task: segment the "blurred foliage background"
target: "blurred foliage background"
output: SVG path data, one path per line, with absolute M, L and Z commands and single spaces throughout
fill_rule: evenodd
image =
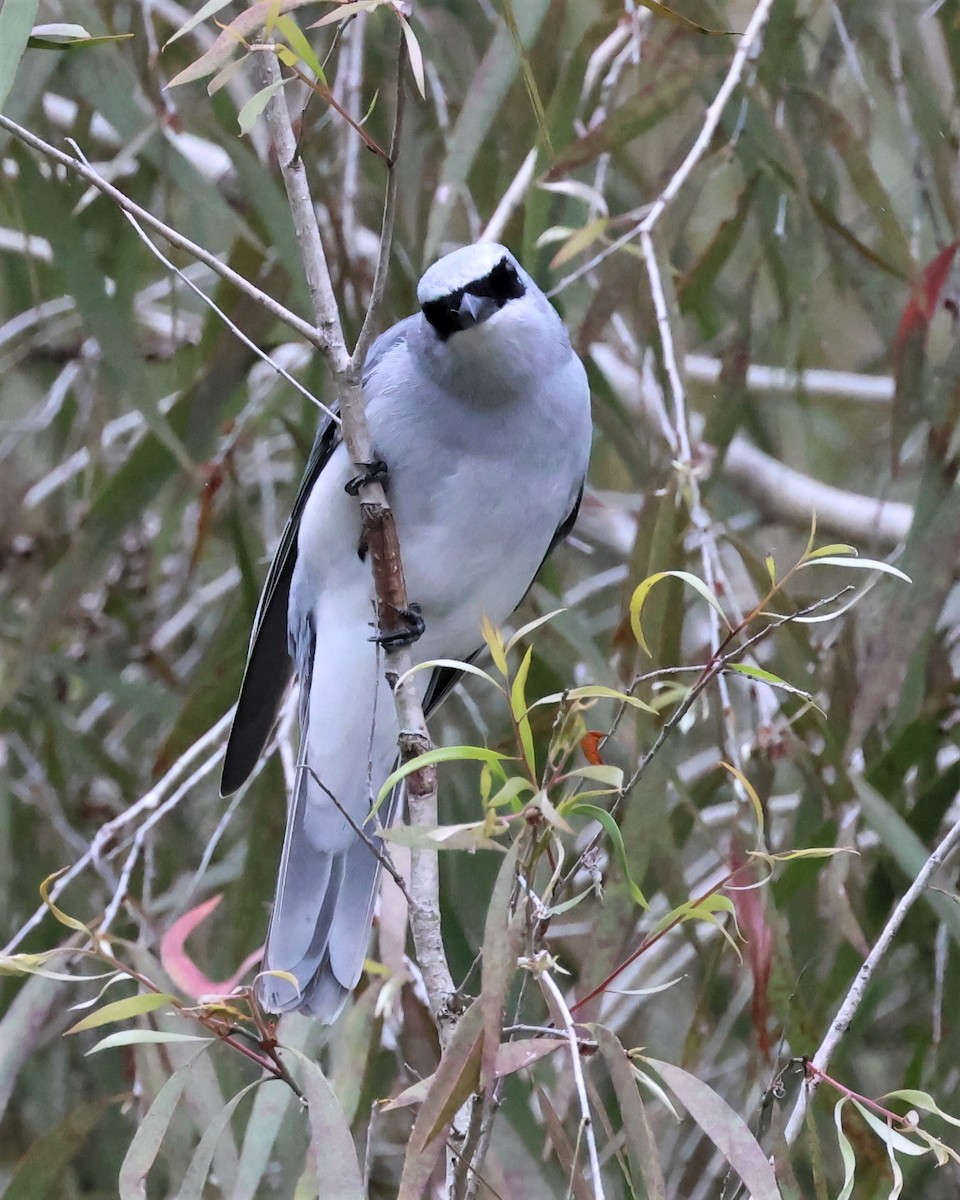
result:
M 759 665 L 815 696 L 816 704 L 745 678 L 706 692 L 665 744 L 618 815 L 632 875 L 651 900 L 651 914 L 637 908 L 617 857 L 601 849 L 602 892 L 555 919 L 548 935 L 572 995 L 584 996 L 630 954 L 658 916 L 714 885 L 757 840 L 755 816 L 718 762 L 736 761 L 762 798 L 772 850 L 839 845 L 858 854 L 786 863 L 740 912 L 742 960 L 709 923 L 685 924 L 636 961 L 581 1015 L 703 1078 L 756 1128 L 760 1097 L 791 1055 L 811 1054 L 891 910 L 958 812 L 959 367 L 951 244 L 957 235 L 960 32 L 956 5 L 918 0 L 776 0 L 714 138 L 654 235 L 688 406 L 694 460 L 680 471 L 661 414 L 670 404 L 646 269 L 635 240 L 582 269 L 641 219 L 694 142 L 738 42 L 619 0 L 521 0 L 416 0 L 411 21 L 425 58 L 426 98 L 409 91 L 386 322 L 413 311 L 417 276 L 439 253 L 488 231 L 513 248 L 554 298 L 591 373 L 596 431 L 589 492 L 575 537 L 546 566 L 516 620 L 567 608 L 537 633 L 530 691 L 545 694 L 575 683 L 625 684 L 639 671 L 706 662 L 712 643 L 706 603 L 675 580 L 660 586 L 644 614 L 653 660 L 635 646 L 626 612 L 632 589 L 655 570 L 703 571 L 704 544 L 717 549 L 716 593 L 734 620 L 766 591 L 768 554 L 782 575 L 803 550 L 816 509 L 820 536 L 899 563 L 913 585 L 883 577 L 858 605 L 832 623 L 785 625 L 756 648 Z M 33 916 L 42 878 L 79 859 L 103 825 L 145 795 L 234 702 L 258 591 L 312 440 L 317 414 L 149 252 L 113 204 L 0 131 L 0 826 L 0 911 L 8 940 Z M 216 39 L 210 19 L 161 50 L 192 13 L 173 0 L 50 0 L 37 17 L 134 38 L 65 52 L 27 50 L 3 112 L 60 147 L 68 136 L 126 194 L 306 317 L 310 309 L 288 210 L 262 121 L 240 137 L 236 115 L 260 85 L 245 65 L 211 97 L 200 83 L 164 87 Z M 10 1196 L 109 1197 L 140 1115 L 177 1064 L 176 1046 L 115 1050 L 84 1059 L 94 1036 L 60 1037 L 91 988 L 38 976 L 0 980 L 0 1180 Z M 162 979 L 161 938 L 177 918 L 217 892 L 225 899 L 189 943 L 209 979 L 226 979 L 262 941 L 282 834 L 286 785 L 281 755 L 233 802 L 217 797 L 216 738 L 188 769 L 208 766 L 148 829 L 114 928 L 135 943 L 144 972 Z M 960 1110 L 956 866 L 912 910 L 831 1063 L 834 1079 L 870 1098 L 902 1086 L 928 1090 L 949 1113 Z M 372 974 L 334 1035 L 291 1021 L 289 1037 L 319 1054 L 370 1164 L 370 1194 L 394 1195 L 410 1119 L 404 1110 L 372 1118 L 372 1103 L 434 1069 L 436 1036 L 416 995 Z M 356 334 L 372 277 L 385 179 L 383 164 L 325 102 L 288 87 L 346 325 Z M 218 1148 L 207 1196 L 291 1196 L 304 1165 L 305 1121 L 274 1085 L 237 1110 Z M 486 1176 L 501 1197 L 563 1195 L 564 1170 L 548 1155 L 536 1087 L 547 1089 L 575 1141 L 576 1117 L 559 1055 L 507 1080 Z M 384 9 L 309 33 L 338 102 L 383 145 L 389 140 L 399 27 Z M 254 1072 L 237 1055 L 211 1053 L 161 1149 L 148 1194 L 174 1195 L 202 1131 Z M 701 1129 L 650 1098 L 647 1107 L 671 1197 L 733 1196 L 725 1163 Z M 498 856 L 444 854 L 443 926 L 455 978 L 464 979 L 479 948 Z M 318 360 L 276 320 L 182 253 L 162 249 L 247 334 L 323 399 L 330 391 Z M 827 1086 L 792 1156 L 801 1196 L 837 1196 L 843 1176 Z M 508 713 L 470 684 L 441 711 L 436 740 L 508 746 Z M 133 830 L 123 827 L 59 900 L 71 915 L 92 921 L 115 896 Z M 860 1199 L 891 1193 L 890 1166 L 883 1145 L 847 1107 Z M 908 1196 L 955 1197 L 960 1173 L 927 1157 L 902 1159 Z M 630 712 L 603 754 L 630 772 L 664 718 Z M 445 822 L 478 819 L 476 769 L 444 769 L 440 795 Z M 743 31 L 752 4 L 685 0 L 676 9 L 711 31 Z M 777 603 L 786 613 L 844 586 L 828 569 L 800 573 Z M 7 948 L 47 950 L 65 933 L 48 915 Z M 610 1134 L 606 1195 L 630 1195 Z M 618 1104 L 598 1072 L 594 1099 L 618 1130 Z M 669 714 L 679 697 L 663 683 L 637 693 Z M 613 715 L 603 702 L 586 719 L 601 730 Z M 703 499 L 691 521 L 690 469 Z M 327 9 L 301 10 L 301 28 Z

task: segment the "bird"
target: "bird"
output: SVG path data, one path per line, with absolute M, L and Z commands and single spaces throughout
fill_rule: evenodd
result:
M 571 531 L 580 504 L 590 455 L 592 429 L 588 377 L 556 309 L 510 251 L 496 243 L 474 243 L 453 251 L 429 266 L 417 286 L 418 311 L 379 335 L 366 357 L 362 377 L 369 431 L 394 515 L 417 639 L 410 649 L 414 662 L 473 659 L 483 647 L 482 619 L 498 627 L 509 620 L 550 551 Z M 262 592 L 222 770 L 221 795 L 230 795 L 249 777 L 264 750 L 292 675 L 299 679 L 300 765 L 288 806 L 287 823 L 257 998 L 269 1014 L 298 1010 L 329 1024 L 336 1019 L 362 975 L 378 891 L 380 842 L 367 819 L 374 799 L 396 763 L 399 726 L 375 625 L 375 592 L 355 494 L 358 481 L 336 421 L 327 417 L 320 428 Z M 429 714 L 457 681 L 458 671 L 438 666 L 415 674 L 425 711 Z M 400 801 L 398 789 L 376 815 L 388 826 Z

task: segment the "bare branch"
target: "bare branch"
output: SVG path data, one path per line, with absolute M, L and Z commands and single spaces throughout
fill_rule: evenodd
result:
M 128 198 L 125 194 L 101 177 L 96 171 L 20 126 L 5 116 L 0 115 L 0 126 L 22 143 L 58 163 L 85 180 L 111 199 L 124 211 L 131 214 L 170 243 L 205 264 L 219 276 L 256 301 L 286 325 L 310 341 L 316 343 L 316 332 L 313 326 L 282 305 L 198 244 L 185 237 Z
M 926 889 L 934 873 L 949 857 L 960 843 L 960 819 L 954 824 L 926 861 L 890 916 L 868 957 L 860 968 L 817 1051 L 810 1061 L 812 1066 L 819 1072 L 825 1071 L 831 1056 L 847 1031 L 862 1001 L 870 981 L 913 905 Z M 785 1129 L 785 1140 L 790 1145 L 796 1138 L 802 1125 L 808 1104 L 818 1084 L 818 1077 L 807 1078 Z
M 604 1193 L 594 1130 L 580 1057 L 580 1041 L 572 1015 L 557 984 L 545 967 L 537 967 L 537 978 L 542 988 L 548 995 L 561 1020 L 569 1042 L 572 1069 L 581 1112 L 580 1128 L 588 1149 L 594 1200 L 604 1200 Z

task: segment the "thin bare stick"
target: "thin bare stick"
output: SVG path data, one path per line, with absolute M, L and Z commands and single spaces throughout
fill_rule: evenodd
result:
M 352 365 L 355 370 L 362 371 L 367 352 L 373 339 L 376 319 L 383 299 L 393 239 L 398 181 L 399 176 L 396 168 L 402 134 L 405 103 L 405 91 L 403 85 L 403 77 L 407 59 L 406 39 L 401 34 L 398 51 L 397 82 L 395 117 L 388 158 L 388 177 L 385 195 L 378 256 L 371 293 L 363 323 L 352 356 Z
M 317 785 L 334 805 L 356 835 L 364 844 L 391 877 L 409 905 L 413 903 L 405 881 L 393 863 L 392 858 L 383 846 L 378 846 L 374 840 L 355 820 L 334 794 L 322 781 L 316 772 L 304 762 L 297 763 L 297 771 L 306 771 Z
M 550 294 L 555 294 L 590 272 L 613 254 L 638 236 L 650 234 L 708 149 L 730 97 L 740 82 L 748 59 L 753 52 L 770 15 L 773 0 L 759 0 L 739 43 L 726 76 L 706 112 L 699 134 L 679 167 L 657 198 L 646 211 L 641 221 L 563 279 Z
M 188 748 L 157 783 L 139 800 L 99 829 L 87 849 L 74 864 L 54 881 L 48 892 L 49 900 L 55 902 L 69 884 L 102 855 L 109 845 L 128 824 L 159 807 L 178 778 L 202 755 L 212 747 L 220 747 L 235 711 L 231 708 L 226 714 Z M 10 954 L 50 911 L 46 904 L 42 904 L 4 947 L 3 954 Z M 216 762 L 222 750 L 214 749 L 212 760 Z
M 214 312 L 235 337 L 303 396 L 323 411 L 326 416 L 339 426 L 340 416 L 318 399 L 296 379 L 242 331 L 213 299 L 209 296 L 164 254 L 150 239 L 140 223 L 132 213 L 123 209 L 124 216 L 148 250 L 173 274 L 180 278 L 195 295 Z M 91 166 L 77 143 L 71 137 L 68 142 L 85 166 Z
M 580 1055 L 580 1041 L 574 1020 L 559 988 L 548 971 L 542 967 L 537 970 L 537 979 L 541 986 L 548 994 L 561 1020 L 570 1045 L 571 1064 L 581 1112 L 580 1131 L 587 1146 L 590 1163 L 594 1200 L 605 1200 L 594 1131 Z
M 825 1071 L 831 1056 L 847 1031 L 862 1001 L 870 981 L 913 905 L 925 890 L 934 873 L 949 857 L 960 844 L 960 820 L 957 820 L 931 854 L 893 911 L 870 953 L 858 971 L 824 1038 L 810 1062 L 816 1073 Z M 819 1082 L 819 1075 L 807 1078 L 787 1124 L 784 1136 L 789 1145 L 795 1140 L 802 1126 L 808 1105 Z
M 316 344 L 316 329 L 228 266 L 200 245 L 190 240 L 129 199 L 126 195 L 105 180 L 94 170 L 0 114 L 0 126 L 24 144 L 63 166 L 86 181 L 113 200 L 122 210 L 135 216 L 145 225 L 161 235 L 167 241 L 205 264 L 219 276 L 256 301 L 282 322 L 308 340 Z

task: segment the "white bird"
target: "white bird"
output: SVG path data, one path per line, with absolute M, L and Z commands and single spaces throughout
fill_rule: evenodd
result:
M 367 417 L 376 454 L 386 464 L 388 496 L 395 516 L 408 594 L 422 616 L 423 632 L 411 650 L 415 661 L 470 658 L 482 647 L 481 617 L 502 625 L 519 604 L 548 553 L 569 531 L 578 512 L 592 439 L 587 375 L 554 308 L 508 250 L 496 244 L 477 244 L 451 253 L 426 270 L 417 291 L 421 312 L 394 325 L 374 343 L 363 370 Z M 398 721 L 375 634 L 373 581 L 362 538 L 360 507 L 347 489 L 355 472 L 333 421 L 321 426 L 258 608 L 246 670 L 224 763 L 221 791 L 226 796 L 244 782 L 262 753 L 293 665 L 300 690 L 301 769 L 291 801 L 263 969 L 290 973 L 299 987 L 278 976 L 264 975 L 257 986 L 261 1003 L 271 1013 L 298 1009 L 326 1021 L 333 1021 L 362 973 L 377 892 L 380 862 L 329 799 L 331 793 L 360 827 L 397 756 Z M 451 669 L 420 672 L 425 710 L 429 712 L 457 679 Z

